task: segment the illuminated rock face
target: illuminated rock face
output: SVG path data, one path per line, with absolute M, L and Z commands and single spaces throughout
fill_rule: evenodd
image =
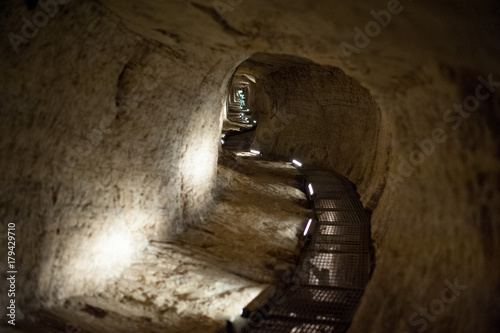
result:
M 2 171 L 3 215 L 17 221 L 20 250 L 18 259 L 26 273 L 18 281 L 25 291 L 18 296 L 18 302 L 33 304 L 33 292 L 41 296 L 40 300 L 52 302 L 65 296 L 96 288 L 111 276 L 116 276 L 144 246 L 146 239 L 165 240 L 183 230 L 191 223 L 195 223 L 212 203 L 215 178 L 224 84 L 231 76 L 226 67 L 219 68 L 192 53 L 170 51 L 161 45 L 144 39 L 127 30 L 115 17 L 95 2 L 84 5 L 68 4 L 66 13 L 60 13 L 16 54 L 7 44 L 1 52 L 11 66 L 2 66 L 2 115 Z M 17 18 L 34 14 L 22 8 L 13 8 L 9 14 L 8 22 L 13 31 L 23 30 Z M 219 94 L 209 93 L 214 88 Z
M 95 294 L 132 262 L 149 239 L 165 240 L 194 224 L 212 207 L 216 175 L 219 135 L 229 79 L 235 68 L 255 53 L 279 54 L 277 63 L 288 67 L 300 58 L 319 73 L 315 76 L 300 68 L 284 71 L 284 79 L 261 71 L 253 94 L 264 93 L 259 100 L 264 120 L 281 100 L 284 107 L 297 110 L 301 102 L 284 96 L 299 96 L 308 102 L 328 100 L 335 89 L 350 86 L 349 100 L 354 106 L 368 102 L 370 113 L 339 116 L 345 109 L 328 107 L 341 135 L 330 135 L 331 124 L 316 114 L 322 107 L 311 107 L 308 122 L 290 122 L 269 148 L 273 154 L 289 157 L 298 140 L 291 135 L 300 131 L 312 138 L 322 133 L 325 151 L 300 156 L 310 162 L 341 171 L 355 181 L 366 207 L 373 209 L 372 226 L 377 262 L 374 274 L 352 326 L 352 332 L 451 331 L 493 331 L 498 327 L 499 219 L 499 74 L 497 35 L 497 8 L 478 3 L 472 7 L 450 2 L 431 4 L 403 2 L 379 31 L 364 32 L 381 10 L 386 10 L 389 2 L 348 2 L 332 5 L 332 1 L 244 1 L 229 8 L 219 17 L 210 0 L 196 3 L 145 0 L 139 6 L 132 2 L 106 0 L 102 2 L 68 3 L 26 40 L 15 54 L 7 37 L 2 39 L 0 150 L 2 228 L 11 217 L 17 224 L 20 269 L 18 302 L 26 309 L 60 303 L 70 296 Z M 41 8 L 32 11 L 7 5 L 1 11 L 5 29 L 23 36 L 24 15 L 29 21 Z M 298 93 L 303 81 L 315 82 L 309 95 Z M 451 303 L 448 283 L 461 285 Z M 331 72 L 332 80 L 321 86 L 321 76 Z M 109 316 L 114 328 L 128 327 Z M 249 252 L 263 248 L 251 243 Z M 285 248 L 294 248 L 292 236 Z M 243 281 L 240 285 L 251 286 L 253 282 Z M 453 107 L 465 103 L 461 110 Z

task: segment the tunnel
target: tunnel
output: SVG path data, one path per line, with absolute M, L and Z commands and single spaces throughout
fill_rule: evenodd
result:
M 293 1 L 198 0 L 194 1 L 38 0 L 0 3 L 2 33 L 0 96 L 0 190 L 2 332 L 430 332 L 498 332 L 500 325 L 500 141 L 499 56 L 500 8 L 496 2 L 408 1 Z M 338 297 L 326 303 L 324 290 Z M 323 249 L 310 254 L 321 238 Z M 354 265 L 362 274 L 349 273 Z

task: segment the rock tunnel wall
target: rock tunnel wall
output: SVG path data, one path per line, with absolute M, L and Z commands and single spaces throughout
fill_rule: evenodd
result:
M 18 283 L 24 287 L 18 298 L 23 306 L 47 305 L 68 295 L 94 290 L 100 280 L 85 273 L 100 269 L 91 245 L 109 238 L 121 227 L 139 245 L 143 238 L 165 237 L 181 229 L 209 206 L 214 185 L 218 138 L 228 79 L 235 67 L 254 53 L 289 54 L 339 68 L 369 90 L 380 110 L 378 143 L 387 144 L 388 152 L 372 145 L 364 147 L 363 155 L 380 159 L 362 167 L 335 162 L 355 179 L 366 206 L 375 207 L 371 197 L 379 199 L 372 216 L 377 266 L 350 331 L 354 332 L 449 331 L 494 331 L 498 327 L 499 235 L 498 218 L 500 214 L 498 141 L 499 83 L 492 83 L 484 100 L 471 112 L 452 111 L 454 104 L 464 102 L 482 82 L 477 77 L 499 81 L 498 46 L 493 36 L 498 35 L 498 7 L 486 1 L 468 5 L 452 2 L 405 2 L 388 25 L 362 45 L 355 41 L 356 26 L 363 28 L 375 19 L 369 11 L 387 9 L 387 1 L 336 3 L 328 2 L 244 1 L 220 8 L 211 1 L 192 3 L 143 1 L 139 7 L 129 2 L 111 1 L 66 4 L 18 53 L 13 52 L 8 39 L 2 39 L 2 49 L 1 113 L 2 227 L 13 218 L 23 245 L 16 256 L 23 267 Z M 24 16 L 31 18 L 36 13 L 14 5 L 2 5 L 2 29 L 21 32 Z M 401 166 L 426 138 L 434 141 L 432 153 L 420 155 L 420 165 Z M 445 303 L 440 298 L 451 282 L 459 285 L 453 302 Z M 363 181 L 378 185 L 381 179 L 388 179 L 381 196 Z M 430 320 L 418 313 L 442 303 Z M 349 56 L 338 47 L 344 42 L 357 46 Z M 322 155 L 304 157 L 314 163 L 326 163 Z M 277 142 L 275 150 L 287 153 L 283 142 Z M 272 92 L 265 103 L 273 110 Z M 331 73 L 343 77 L 339 70 Z
M 221 72 L 223 57 L 212 63 L 202 60 L 209 54 L 199 55 L 169 48 L 155 41 L 143 38 L 125 28 L 116 16 L 97 2 L 75 3 L 59 6 L 59 11 L 27 45 L 21 43 L 17 52 L 2 38 L 2 62 L 10 65 L 2 65 L 1 98 L 2 109 L 0 162 L 1 166 L 2 222 L 15 221 L 20 245 L 17 257 L 22 273 L 17 284 L 23 287 L 17 298 L 21 306 L 28 307 L 37 301 L 50 302 L 77 293 L 93 290 L 109 277 L 119 274 L 121 264 L 129 260 L 124 253 L 109 252 L 104 259 L 98 248 L 118 237 L 123 246 L 139 251 L 147 239 L 165 240 L 198 220 L 200 215 L 212 205 L 222 107 L 221 102 L 225 97 L 225 84 L 230 75 L 225 67 Z M 32 17 L 34 12 L 28 11 L 21 4 L 8 6 L 4 15 L 9 31 L 22 33 L 22 17 Z

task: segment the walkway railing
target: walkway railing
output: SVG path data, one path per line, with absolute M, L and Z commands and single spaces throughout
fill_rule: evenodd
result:
M 258 297 L 243 310 L 242 317 L 228 324 L 228 332 L 345 332 L 348 328 L 362 296 L 370 273 L 370 223 L 352 183 L 341 175 L 307 166 L 299 167 L 304 177 L 304 186 L 316 216 L 309 224 L 306 236 L 306 244 L 297 267 L 289 276 L 283 289 L 268 289 Z

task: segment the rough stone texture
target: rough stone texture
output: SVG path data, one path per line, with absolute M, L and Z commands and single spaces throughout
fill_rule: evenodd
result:
M 366 206 L 373 209 L 372 222 L 378 263 L 350 331 L 355 332 L 397 332 L 423 329 L 427 332 L 493 332 L 499 327 L 500 233 L 498 223 L 500 215 L 499 106 L 498 90 L 465 119 L 445 112 L 475 92 L 479 74 L 499 81 L 499 7 L 494 2 L 403 2 L 400 13 L 392 15 L 391 22 L 347 60 L 339 48 L 341 41 L 353 44 L 354 27 L 363 27 L 374 18 L 369 13 L 387 8 L 388 1 L 359 2 L 305 1 L 240 1 L 218 15 L 212 1 L 127 2 L 108 0 L 101 2 L 69 3 L 17 55 L 11 50 L 7 39 L 2 39 L 0 152 L 2 229 L 9 217 L 17 220 L 20 247 L 16 257 L 23 269 L 18 282 L 24 287 L 18 301 L 25 306 L 46 305 L 76 294 L 91 293 L 110 277 L 88 275 L 102 266 L 93 260 L 92 244 L 122 227 L 138 251 L 145 239 L 170 236 L 197 222 L 197 217 L 209 208 L 215 186 L 218 138 L 228 79 L 238 64 L 257 52 L 289 55 L 309 59 L 317 64 L 337 67 L 368 89 L 380 109 L 377 139 L 370 144 L 361 133 L 363 153 L 357 168 L 375 171 L 351 172 Z M 412 313 L 440 298 L 446 280 L 455 281 L 468 287 L 440 314 L 421 324 L 410 323 Z M 398 171 L 401 156 L 406 159 L 418 148 L 414 141 L 430 138 L 435 128 L 442 128 L 447 138 L 412 171 Z M 34 14 L 10 5 L 2 9 L 2 31 L 20 31 L 23 17 Z M 311 162 L 327 164 L 319 156 L 309 157 Z M 335 152 L 344 142 L 330 142 Z M 62 172 L 52 166 L 53 161 L 63 164 Z M 307 126 L 322 128 L 325 122 L 311 123 Z M 297 86 L 298 81 L 287 81 L 283 85 Z M 379 182 L 388 180 L 380 194 Z
M 131 32 L 120 23 L 116 16 L 95 2 L 84 4 L 70 3 L 37 34 L 28 45 L 16 54 L 3 39 L 2 56 L 7 66 L 2 66 L 2 137 L 1 146 L 3 224 L 12 219 L 17 223 L 18 252 L 17 259 L 24 273 L 19 276 L 18 284 L 24 288 L 17 296 L 19 304 L 35 306 L 36 300 L 49 304 L 70 295 L 97 289 L 111 276 L 117 275 L 130 258 L 124 258 L 119 247 L 110 250 L 108 258 L 102 258 L 100 247 L 119 234 L 123 239 L 122 248 L 131 247 L 139 251 L 147 239 L 164 240 L 184 229 L 212 205 L 221 118 L 220 96 L 231 73 L 218 67 L 227 57 L 223 57 L 212 63 L 205 60 L 211 53 L 202 55 L 174 50 Z M 20 17 L 31 17 L 33 12 L 12 6 L 7 9 L 9 31 L 21 31 Z M 102 268 L 111 263 L 113 270 Z

